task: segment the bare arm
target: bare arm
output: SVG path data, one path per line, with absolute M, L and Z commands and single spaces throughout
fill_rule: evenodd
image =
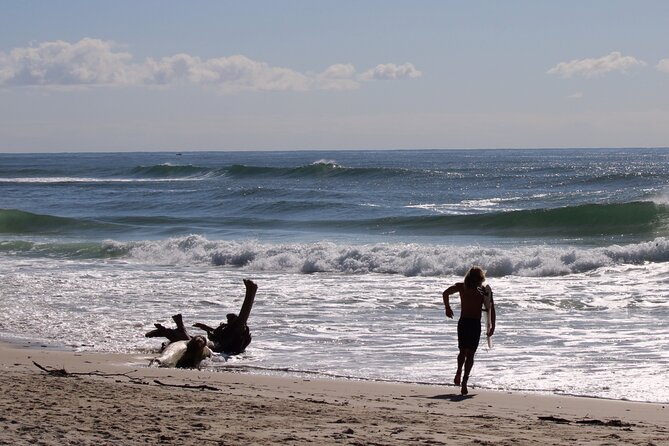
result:
M 448 318 L 453 318 L 453 312 L 450 306 L 449 300 L 449 296 L 454 293 L 459 292 L 460 288 L 460 283 L 457 283 L 445 289 L 442 295 L 445 308 L 445 313 Z

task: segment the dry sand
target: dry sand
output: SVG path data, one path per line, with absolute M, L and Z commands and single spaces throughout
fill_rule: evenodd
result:
M 335 379 L 313 379 L 256 375 L 248 373 L 147 368 L 148 359 L 136 356 L 75 353 L 0 344 L 0 445 L 151 445 L 155 444 L 192 445 L 344 444 L 349 445 L 520 445 L 529 444 L 654 445 L 669 444 L 669 409 L 667 405 L 488 391 L 472 388 L 468 397 L 461 397 L 456 387 L 424 386 Z M 170 387 L 173 385 L 205 386 L 201 388 Z M 33 361 L 52 372 L 41 371 Z

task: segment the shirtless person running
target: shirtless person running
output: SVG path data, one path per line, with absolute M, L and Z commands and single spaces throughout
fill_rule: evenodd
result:
M 468 395 L 467 383 L 474 360 L 474 356 L 479 344 L 481 332 L 481 318 L 486 290 L 483 286 L 485 279 L 485 272 L 479 267 L 471 267 L 464 279 L 464 283 L 459 282 L 447 288 L 443 293 L 443 300 L 447 318 L 453 318 L 453 312 L 449 303 L 449 296 L 457 292 L 460 294 L 461 312 L 458 322 L 458 341 L 459 353 L 457 359 L 457 369 L 454 381 L 455 385 L 461 385 L 461 395 Z M 495 309 L 490 290 L 490 312 L 491 327 L 486 336 L 492 336 L 495 329 Z M 464 365 L 464 377 L 461 377 L 463 365 Z

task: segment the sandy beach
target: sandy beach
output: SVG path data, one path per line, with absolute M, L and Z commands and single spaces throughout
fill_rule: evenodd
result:
M 516 445 L 529 444 L 621 444 L 652 445 L 669 444 L 669 409 L 667 405 L 572 397 L 485 391 L 473 388 L 467 397 L 461 397 L 456 387 L 427 386 L 331 379 L 316 379 L 261 375 L 241 372 L 147 368 L 148 358 L 138 356 L 66 352 L 0 343 L 1 385 L 0 408 L 0 445 L 99 445 L 178 444 L 182 445 L 315 444 L 385 445 L 402 444 Z

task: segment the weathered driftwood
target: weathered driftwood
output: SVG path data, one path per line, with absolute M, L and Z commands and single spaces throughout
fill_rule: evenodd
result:
M 214 387 L 206 385 L 202 385 L 180 384 L 170 384 L 164 383 L 154 378 L 154 383 L 155 383 L 161 386 L 170 387 L 176 387 L 181 388 L 192 389 L 205 390 L 220 391 L 221 389 Z
M 117 377 L 122 376 L 134 381 L 137 379 L 128 375 L 132 373 L 137 372 L 137 370 L 133 370 L 125 373 L 106 373 L 97 371 L 89 372 L 67 372 L 64 368 L 58 369 L 45 367 L 34 361 L 32 361 L 35 366 L 46 373 L 51 376 L 65 377 L 74 376 L 90 376 L 113 377 Z
M 245 297 L 239 315 L 232 313 L 226 315 L 227 320 L 215 328 L 209 326 L 203 323 L 196 323 L 192 325 L 205 331 L 210 342 L 209 348 L 215 352 L 231 355 L 242 353 L 250 343 L 252 338 L 247 323 L 255 298 L 258 286 L 252 281 L 245 278 Z M 177 328 L 168 328 L 158 323 L 154 324 L 156 328 L 146 333 L 145 337 L 165 337 L 172 343 L 180 341 L 189 341 L 193 339 L 188 333 L 183 323 L 182 314 L 177 314 L 171 317 L 176 324 Z M 192 344 L 193 353 L 192 357 L 197 358 L 200 353 L 198 345 Z
M 182 314 L 177 314 L 172 316 L 172 317 L 178 328 L 168 328 L 158 323 L 154 323 L 155 329 L 146 333 L 145 336 L 150 338 L 157 337 L 166 337 L 170 342 L 174 342 L 184 340 L 189 340 L 190 336 L 187 332 L 183 323 Z

